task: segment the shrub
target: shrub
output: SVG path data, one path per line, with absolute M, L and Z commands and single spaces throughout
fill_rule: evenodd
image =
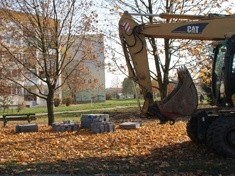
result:
M 66 97 L 64 101 L 67 107 L 68 106 L 70 105 L 72 101 L 71 97 Z
M 60 105 L 60 100 L 61 102 L 60 98 L 56 97 L 55 99 L 54 97 L 54 106 L 57 107 Z
M 17 112 L 19 112 L 25 107 L 25 103 L 23 101 L 22 103 L 18 103 L 17 108 Z
M 106 94 L 106 100 L 111 100 L 112 98 L 111 94 L 107 93 Z

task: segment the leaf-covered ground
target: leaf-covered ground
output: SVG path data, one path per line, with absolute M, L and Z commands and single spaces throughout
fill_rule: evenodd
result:
M 160 125 L 157 120 L 143 120 L 141 128 L 134 130 L 125 130 L 119 128 L 119 121 L 116 121 L 116 131 L 113 133 L 93 134 L 88 130 L 80 130 L 77 132 L 70 132 L 58 133 L 52 132 L 50 127 L 43 125 L 39 125 L 39 132 L 35 133 L 15 133 L 15 125 L 11 124 L 4 128 L 0 126 L 0 174 L 12 175 L 41 174 L 78 174 L 83 175 L 88 174 L 103 174 L 107 175 L 111 174 L 144 175 L 151 175 L 155 174 L 160 175 L 231 175 L 235 174 L 235 159 L 222 158 L 211 153 L 203 146 L 194 145 L 187 136 L 185 129 L 186 125 L 186 121 L 179 121 L 173 126 L 168 124 Z

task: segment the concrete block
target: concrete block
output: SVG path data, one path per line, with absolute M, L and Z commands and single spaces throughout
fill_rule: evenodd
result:
M 66 122 L 68 121 L 61 123 L 56 122 L 52 124 L 52 131 L 57 132 L 73 131 L 75 131 L 79 130 L 80 125 L 78 123 L 70 122 Z
M 27 132 L 38 132 L 38 125 L 36 124 L 22 124 L 20 125 L 16 125 L 16 133 Z
M 94 122 L 109 122 L 109 115 L 107 114 L 82 114 L 81 117 L 81 126 L 82 128 L 91 129 L 91 124 Z
M 114 123 L 110 122 L 96 122 L 96 121 L 92 123 L 91 126 L 91 131 L 94 133 L 100 133 L 109 132 L 113 132 L 115 131 L 115 127 Z
M 140 128 L 140 122 L 123 122 L 125 123 L 121 123 L 120 126 L 121 128 L 126 129 L 135 129 Z

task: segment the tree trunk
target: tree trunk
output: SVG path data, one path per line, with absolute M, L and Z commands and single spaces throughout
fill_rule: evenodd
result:
M 165 56 L 165 67 L 163 71 L 163 90 L 162 95 L 163 93 L 163 97 L 164 99 L 167 95 L 168 93 L 167 86 L 168 88 L 169 78 L 169 70 L 171 58 L 170 53 L 170 46 L 169 39 L 164 39 Z
M 169 81 L 169 68 L 171 59 L 170 48 L 170 39 L 165 38 L 164 41 L 165 60 L 165 65 L 163 71 L 163 80 L 161 90 L 162 88 L 161 97 L 162 99 L 166 97 L 167 97 L 168 91 L 167 89 Z M 167 13 L 171 13 L 172 2 L 168 0 L 166 2 L 166 11 Z M 171 21 L 168 19 L 166 19 L 166 23 L 168 23 Z
M 49 91 L 49 93 L 47 99 L 47 105 L 48 119 L 48 125 L 49 125 L 51 126 L 55 119 L 54 118 L 54 93 Z
M 160 96 L 161 100 L 165 98 L 167 95 L 167 86 L 169 82 L 168 80 L 169 78 L 169 68 L 171 59 L 170 52 L 170 46 L 169 39 L 164 39 L 165 59 L 165 65 L 163 69 L 162 67 L 163 75 L 161 72 L 161 68 L 159 60 L 160 60 L 159 56 L 156 54 L 154 56 L 155 64 L 158 78 L 157 79 L 159 88 Z M 157 53 L 155 52 L 157 51 L 156 42 L 152 37 L 151 41 L 152 45 L 153 53 Z
M 77 104 L 76 97 L 76 93 L 72 93 L 71 97 L 72 95 L 72 100 L 74 104 Z

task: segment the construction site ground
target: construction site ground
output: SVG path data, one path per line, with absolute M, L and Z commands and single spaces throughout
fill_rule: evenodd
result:
M 109 113 L 110 121 L 115 123 L 116 132 L 95 134 L 86 129 L 82 129 L 72 132 L 52 132 L 51 127 L 46 124 L 39 124 L 39 131 L 34 133 L 15 133 L 15 124 L 11 123 L 4 127 L 0 127 L 0 175 L 218 175 L 235 175 L 235 160 L 230 158 L 224 158 L 215 154 L 210 151 L 203 145 L 197 145 L 190 141 L 186 132 L 186 125 L 188 117 L 179 119 L 174 125 L 167 124 L 159 124 L 158 119 L 152 119 L 140 118 L 138 109 L 134 108 L 127 109 L 118 109 L 105 112 L 103 110 L 99 113 Z M 140 128 L 128 130 L 120 128 L 120 123 L 129 121 L 137 121 L 141 124 Z

